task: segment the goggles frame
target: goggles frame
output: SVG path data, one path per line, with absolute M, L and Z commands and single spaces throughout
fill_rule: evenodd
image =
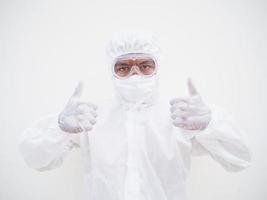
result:
M 153 55 L 146 53 L 131 53 L 127 54 L 124 54 L 120 56 L 119 56 L 115 59 L 114 60 L 112 64 L 112 72 L 115 77 L 119 79 L 126 79 L 130 77 L 134 72 L 135 71 L 141 76 L 146 78 L 154 76 L 156 73 L 157 75 L 158 68 L 158 64 L 157 60 Z M 132 66 L 130 72 L 125 76 L 119 76 L 115 71 L 115 66 L 118 61 L 123 58 L 128 59 L 132 59 L 132 60 L 140 58 L 149 58 L 153 60 L 155 64 L 155 68 L 153 72 L 154 73 L 152 73 L 148 75 L 143 74 L 139 69 L 139 67 L 135 65 Z M 138 69 L 139 70 L 135 70 L 132 68 L 137 67 Z

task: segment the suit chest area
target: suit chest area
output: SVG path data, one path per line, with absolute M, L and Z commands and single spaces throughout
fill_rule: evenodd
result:
M 99 123 L 89 136 L 91 157 L 93 163 L 103 166 L 123 166 L 128 165 L 137 166 L 142 166 L 148 164 L 152 164 L 167 163 L 171 162 L 176 165 L 179 160 L 178 148 L 175 135 L 173 133 L 173 128 L 171 124 L 170 118 L 166 111 L 161 112 L 160 110 L 156 109 L 132 110 L 112 109 L 101 116 L 100 115 Z

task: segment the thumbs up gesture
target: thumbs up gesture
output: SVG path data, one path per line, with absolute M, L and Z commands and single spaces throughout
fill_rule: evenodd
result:
M 188 79 L 188 83 L 189 97 L 185 98 L 176 98 L 170 101 L 171 107 L 170 109 L 171 113 L 171 117 L 173 121 L 173 125 L 180 128 L 187 130 L 204 130 L 207 126 L 209 123 L 211 119 L 211 112 L 209 108 L 203 101 L 192 82 L 191 79 Z
M 82 102 L 79 100 L 81 96 L 83 88 L 83 84 L 79 83 L 64 109 L 60 114 L 58 118 L 58 123 L 60 128 L 64 131 L 70 133 L 79 133 L 85 131 L 90 131 L 96 122 L 97 113 L 96 112 L 97 108 L 98 107 L 93 104 L 88 103 L 86 102 Z

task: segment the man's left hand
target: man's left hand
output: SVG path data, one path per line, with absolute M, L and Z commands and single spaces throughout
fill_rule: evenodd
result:
M 170 101 L 171 107 L 170 109 L 171 113 L 171 117 L 173 121 L 173 125 L 180 128 L 188 130 L 204 130 L 208 125 L 211 119 L 211 111 L 209 107 L 204 103 L 201 97 L 192 82 L 191 79 L 188 79 L 188 88 L 190 96 L 186 98 L 176 98 Z

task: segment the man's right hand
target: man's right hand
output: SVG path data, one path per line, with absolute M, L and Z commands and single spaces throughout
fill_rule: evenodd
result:
M 58 122 L 60 129 L 66 132 L 71 133 L 79 133 L 84 131 L 88 131 L 92 130 L 93 126 L 96 122 L 97 112 L 96 114 L 97 106 L 95 105 L 90 103 L 82 102 L 79 100 L 81 96 L 83 88 L 83 84 L 79 83 L 74 92 L 70 98 L 65 108 L 60 114 L 58 118 Z

